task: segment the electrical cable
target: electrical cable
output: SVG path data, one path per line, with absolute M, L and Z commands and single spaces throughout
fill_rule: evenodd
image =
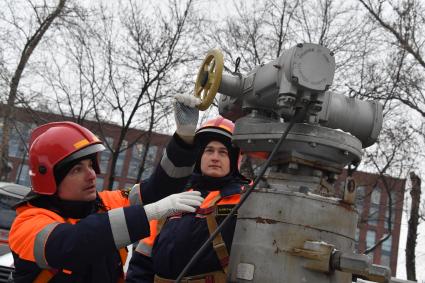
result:
M 196 263 L 202 254 L 214 239 L 218 233 L 220 233 L 224 226 L 228 223 L 230 219 L 237 211 L 243 204 L 250 194 L 261 180 L 265 172 L 272 160 L 275 154 L 276 154 L 289 133 L 291 129 L 296 122 L 302 121 L 309 108 L 309 104 L 305 107 L 300 109 L 299 108 L 297 113 L 293 116 L 284 132 L 265 163 L 263 165 L 261 169 L 252 186 L 247 189 L 242 195 L 239 203 L 233 208 L 216 229 L 198 250 L 191 259 L 186 265 L 177 278 L 175 282 L 179 283 L 195 262 Z

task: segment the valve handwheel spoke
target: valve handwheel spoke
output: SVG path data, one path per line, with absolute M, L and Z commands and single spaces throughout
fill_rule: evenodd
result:
M 212 103 L 220 85 L 224 65 L 223 60 L 223 56 L 221 52 L 217 49 L 213 49 L 208 52 L 206 57 L 203 62 L 198 72 L 197 78 L 195 84 L 195 96 L 200 98 L 202 102 L 198 107 L 198 109 L 203 111 L 207 109 Z

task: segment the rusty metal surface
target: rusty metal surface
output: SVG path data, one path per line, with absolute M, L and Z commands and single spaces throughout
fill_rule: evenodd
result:
M 230 262 L 231 282 L 283 282 L 346 283 L 351 282 L 351 274 L 336 271 L 332 273 L 318 272 L 305 267 L 309 265 L 309 259 L 294 254 L 295 249 L 303 249 L 305 241 L 314 241 L 330 243 L 335 246 L 338 250 L 350 252 L 354 251 L 354 239 L 357 215 L 354 209 L 348 209 L 337 199 L 290 191 L 281 189 L 278 190 L 261 189 L 253 192 L 239 212 L 237 225 L 233 242 Z M 315 183 L 303 183 L 307 187 L 312 187 Z M 248 280 L 242 278 L 253 278 Z
M 302 257 L 308 260 L 304 264 L 305 268 L 315 271 L 324 272 L 332 272 L 330 263 L 332 255 L 335 249 L 333 245 L 324 242 L 312 241 L 305 241 L 303 249 L 295 248 L 291 253 L 292 255 Z
M 345 181 L 343 191 L 343 202 L 347 203 L 348 204 L 353 204 L 355 203 L 356 193 L 356 184 L 354 178 L 348 176 Z

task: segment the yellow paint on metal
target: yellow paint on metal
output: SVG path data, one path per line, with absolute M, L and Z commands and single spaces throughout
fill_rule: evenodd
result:
M 89 141 L 87 139 L 83 139 L 75 143 L 74 144 L 73 146 L 77 149 L 79 149 L 88 144 L 89 144 Z
M 222 52 L 217 49 L 213 49 L 208 52 L 206 57 L 203 61 L 201 66 L 198 72 L 197 78 L 195 84 L 195 91 L 194 95 L 202 100 L 201 104 L 198 107 L 199 110 L 203 111 L 207 109 L 212 104 L 221 82 L 222 74 L 224 66 L 223 57 Z M 207 81 L 205 82 L 205 78 Z

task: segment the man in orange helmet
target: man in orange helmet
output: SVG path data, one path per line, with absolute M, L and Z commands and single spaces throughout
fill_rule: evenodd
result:
M 98 154 L 104 147 L 94 134 L 80 125 L 70 122 L 54 122 L 36 128 L 32 133 L 30 139 L 29 161 L 32 192 L 17 208 L 17 216 L 10 231 L 9 242 L 15 260 L 14 282 L 123 282 L 124 278 L 123 266 L 127 255 L 126 246 L 150 235 L 149 221 L 166 217 L 177 212 L 191 212 L 204 201 L 199 192 L 181 192 L 182 186 L 190 175 L 196 156 L 190 143 L 190 129 L 195 130 L 198 110 L 177 101 L 176 107 L 180 112 L 180 129 L 184 128 L 182 137 L 177 133 L 169 143 L 160 164 L 150 178 L 136 185 L 130 190 L 96 192 L 96 173 L 99 173 Z
M 196 131 L 195 142 L 200 150 L 192 177 L 186 186 L 187 190 L 200 191 L 205 199 L 201 206 L 195 212 L 185 213 L 177 213 L 168 217 L 164 224 L 157 221 L 151 221 L 151 236 L 141 241 L 133 254 L 126 277 L 126 282 L 173 282 L 193 256 L 230 211 L 240 200 L 240 195 L 243 190 L 243 186 L 250 182 L 239 173 L 240 149 L 232 145 L 231 141 L 234 125 L 230 120 L 219 117 L 206 123 Z M 194 264 L 183 282 L 225 282 L 231 245 L 236 222 L 235 216 L 231 220 L 217 236 L 209 249 L 205 251 L 204 257 Z

